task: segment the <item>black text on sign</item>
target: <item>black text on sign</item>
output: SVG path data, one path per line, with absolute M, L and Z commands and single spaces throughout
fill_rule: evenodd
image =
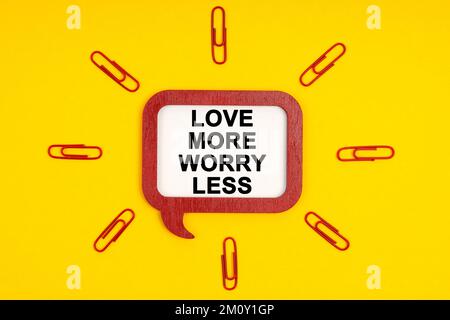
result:
M 157 187 L 162 196 L 171 197 L 278 197 L 283 194 L 286 188 L 286 138 L 287 122 L 285 110 L 276 106 L 214 106 L 166 105 L 158 112 L 157 151 Z

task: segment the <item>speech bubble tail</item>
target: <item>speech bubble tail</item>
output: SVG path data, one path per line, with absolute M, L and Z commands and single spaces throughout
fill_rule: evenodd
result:
M 179 237 L 189 239 L 193 239 L 194 235 L 187 230 L 184 225 L 183 220 L 184 212 L 176 211 L 163 211 L 161 212 L 162 216 L 162 219 L 167 229 L 174 234 Z

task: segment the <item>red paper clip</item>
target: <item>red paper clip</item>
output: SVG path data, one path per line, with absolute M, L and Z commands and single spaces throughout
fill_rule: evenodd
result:
M 305 215 L 305 221 L 308 225 L 310 227 L 326 240 L 332 245 L 339 250 L 344 251 L 348 249 L 350 245 L 349 241 L 339 233 L 337 229 L 330 224 L 325 220 L 315 213 L 314 212 L 310 212 Z M 331 231 L 339 238 L 345 242 L 345 245 L 343 246 L 338 245 L 338 241 L 333 239 L 318 227 L 323 224 L 326 227 Z M 308 219 L 310 215 L 314 216 L 317 220 L 315 223 L 311 223 Z
M 211 42 L 212 58 L 215 64 L 224 64 L 227 59 L 227 36 L 226 31 L 225 14 L 224 8 L 217 6 L 212 9 L 211 16 Z M 215 21 L 215 14 L 216 10 L 220 11 L 220 18 L 222 22 L 220 27 L 221 33 L 221 40 L 219 43 L 217 35 Z M 216 48 L 222 48 L 222 58 L 220 61 L 216 57 Z
M 235 239 L 234 240 L 232 237 L 228 237 L 224 239 L 223 244 L 223 253 L 221 257 L 222 263 L 222 269 L 223 287 L 227 290 L 232 290 L 236 288 L 238 280 L 237 256 L 237 247 Z M 233 263 L 232 264 L 233 268 L 233 272 L 232 276 L 229 276 L 227 260 L 227 248 L 226 250 L 227 241 L 231 241 L 233 245 L 233 250 L 234 250 L 232 254 Z M 234 285 L 230 287 L 229 285 L 228 287 L 227 281 L 234 281 Z
M 98 252 L 102 252 L 106 250 L 112 242 L 115 242 L 120 236 L 123 232 L 131 223 L 134 219 L 135 215 L 133 211 L 130 209 L 125 209 L 113 220 L 99 236 L 94 243 L 94 249 Z M 104 240 L 114 228 L 118 223 L 122 223 L 123 225 L 105 245 L 99 249 L 97 245 L 99 241 Z M 125 213 L 129 213 L 131 217 L 132 218 L 130 218 L 126 220 L 121 218 Z
M 141 84 L 132 76 L 113 60 L 109 59 L 106 55 L 99 51 L 94 51 L 90 56 L 91 61 L 101 70 L 112 79 L 121 86 L 125 89 L 130 92 L 134 92 L 138 90 Z M 99 63 L 95 61 L 96 54 L 100 56 L 110 64 L 112 68 L 105 67 L 104 63 Z M 124 84 L 128 82 L 129 86 Z
M 345 147 L 338 149 L 337 154 L 337 158 L 341 161 L 370 161 L 386 159 L 390 159 L 394 156 L 395 152 L 392 146 L 386 146 L 381 145 L 377 146 L 355 146 Z M 358 152 L 365 151 L 380 151 L 378 150 L 387 151 L 389 152 L 385 155 L 367 156 L 362 156 L 358 155 Z M 342 156 L 346 150 L 352 150 L 352 151 L 349 157 Z
M 340 43 L 336 43 L 330 48 L 322 55 L 302 73 L 299 80 L 302 85 L 307 87 L 311 85 L 327 71 L 332 67 L 334 66 L 334 62 L 336 62 L 339 58 L 343 56 L 346 51 L 346 48 L 344 44 Z M 341 51 L 332 61 L 328 62 L 328 63 L 325 67 L 318 71 L 316 69 L 318 65 L 327 58 L 328 53 L 332 51 L 337 47 L 341 47 Z M 308 71 L 312 71 L 313 75 L 315 75 L 315 76 L 311 81 L 307 82 L 304 81 L 304 77 L 310 72 Z
M 48 149 L 48 155 L 53 158 L 58 159 L 81 160 L 94 160 L 99 159 L 102 155 L 102 148 L 95 146 L 86 146 L 83 144 L 69 144 L 65 145 L 61 144 L 62 145 L 51 145 Z M 83 150 L 86 152 L 92 150 L 96 151 L 96 155 L 90 155 L 86 153 L 83 154 L 72 153 L 65 151 L 69 149 L 74 150 Z M 56 149 L 58 151 L 56 155 L 53 153 Z

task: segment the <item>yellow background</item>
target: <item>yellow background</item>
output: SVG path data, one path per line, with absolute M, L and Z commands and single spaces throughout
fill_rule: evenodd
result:
M 28 1 L 2 0 L 0 5 L 1 71 L 0 118 L 1 150 L 1 231 L 0 298 L 50 298 L 73 299 L 95 298 L 154 299 L 335 299 L 450 298 L 450 216 L 449 187 L 449 72 L 450 4 L 447 0 L 411 1 L 255 1 L 135 1 Z M 141 121 L 144 104 L 154 93 L 166 89 L 282 90 L 294 96 L 302 107 L 304 118 L 304 151 L 303 194 L 293 209 L 280 214 L 186 214 L 185 225 L 197 237 L 190 241 L 173 236 L 163 225 L 159 213 L 146 202 L 141 191 Z M 98 49 L 114 59 L 142 83 L 138 92 L 129 94 L 100 71 L 88 60 L 91 52 Z M 217 4 L 226 8 L 229 56 L 226 65 L 214 65 L 210 51 L 210 11 Z M 390 144 L 397 150 L 393 160 L 353 163 L 337 162 L 335 150 L 346 145 Z M 299 85 L 299 74 L 336 41 L 347 45 L 347 52 L 331 70 L 309 88 Z M 228 235 L 237 239 L 239 260 L 239 285 L 231 292 L 222 289 L 220 260 L 222 240 Z M 98 234 L 126 207 L 135 210 L 136 218 L 119 240 L 101 255 L 91 247 Z M 102 146 L 105 155 L 97 161 L 68 161 L 51 159 L 47 154 L 49 144 L 79 143 Z M 352 242 L 349 251 L 337 251 L 304 223 L 304 214 L 313 210 L 334 225 Z M 374 263 L 382 268 L 382 290 L 368 290 L 366 268 Z M 366 9 L 372 3 L 381 7 L 382 30 L 368 30 Z M 73 3 L 81 7 L 81 30 L 66 29 L 67 7 Z M 68 290 L 66 267 L 73 264 L 81 267 L 81 290 Z

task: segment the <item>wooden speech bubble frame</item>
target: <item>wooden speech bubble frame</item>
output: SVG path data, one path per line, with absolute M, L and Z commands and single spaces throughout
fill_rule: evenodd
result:
M 159 92 L 150 98 L 144 109 L 143 116 L 142 183 L 144 196 L 153 207 L 161 211 L 163 222 L 170 231 L 176 235 L 185 238 L 195 238 L 183 225 L 183 213 L 199 212 L 204 213 L 218 212 L 241 213 L 277 213 L 285 211 L 292 207 L 298 200 L 302 191 L 302 131 L 303 125 L 301 108 L 295 99 L 289 94 L 278 91 L 232 91 L 180 90 L 169 90 Z M 160 194 L 157 188 L 157 116 L 160 109 L 167 105 L 191 105 L 200 106 L 205 105 L 232 106 L 280 106 L 287 114 L 287 148 L 286 187 L 285 191 L 281 196 L 274 198 L 242 198 L 234 197 L 230 198 L 212 197 L 166 197 Z

